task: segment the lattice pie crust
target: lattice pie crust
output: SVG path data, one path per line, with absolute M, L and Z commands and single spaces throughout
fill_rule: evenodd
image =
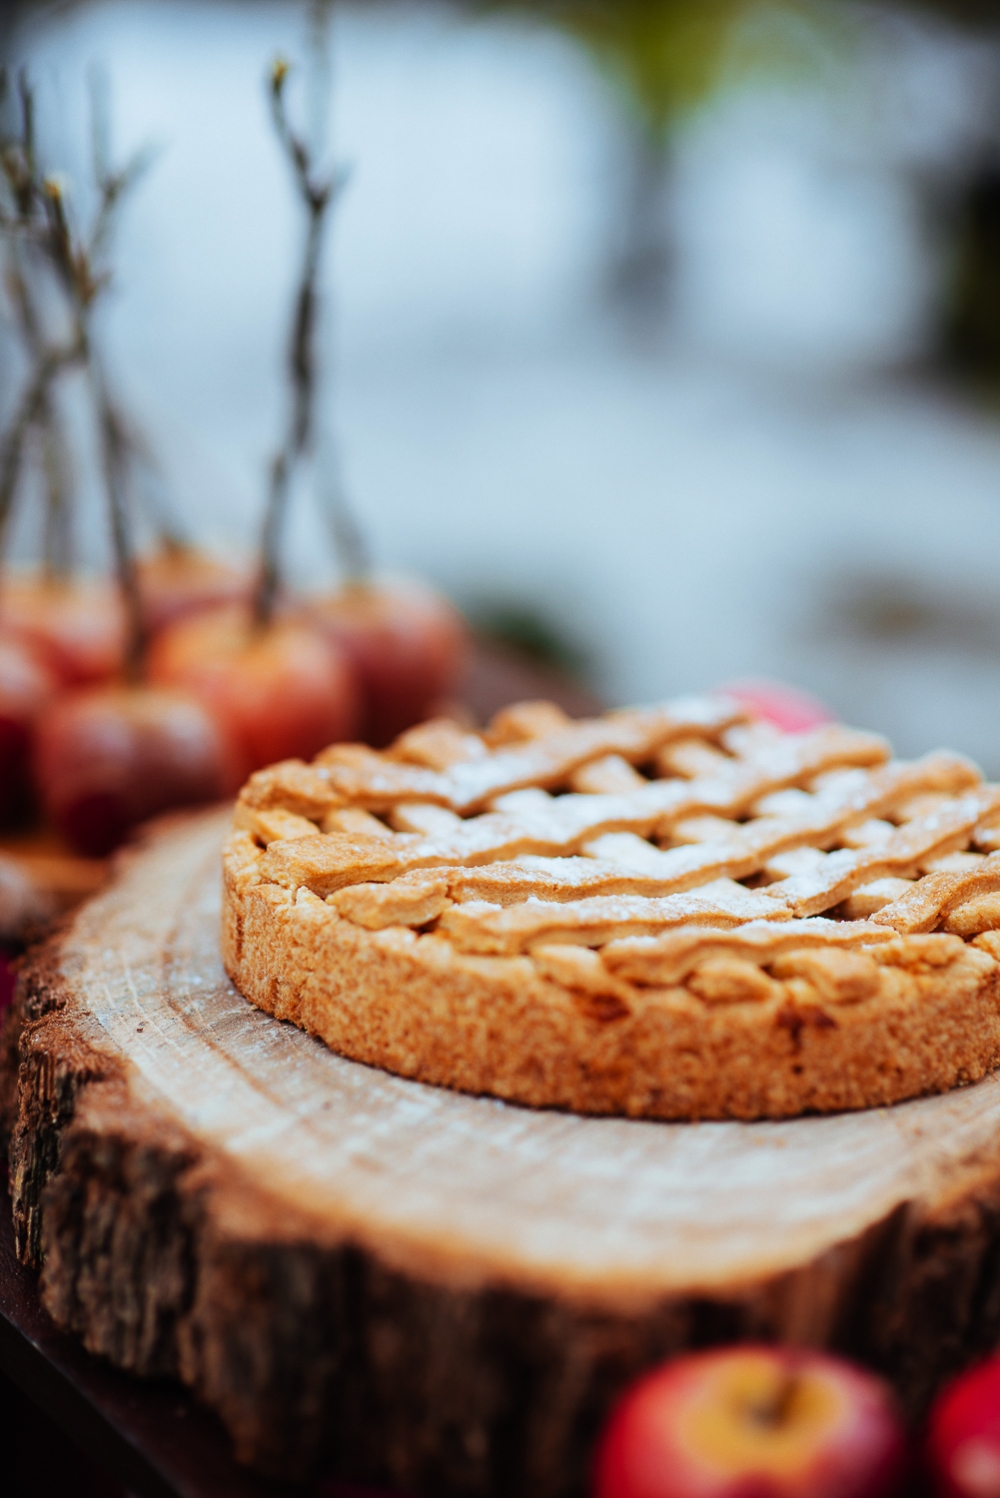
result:
M 1000 790 L 963 757 L 942 750 L 912 762 L 894 761 L 883 739 L 837 725 L 789 736 L 746 718 L 730 700 L 714 696 L 572 722 L 550 703 L 526 703 L 503 711 L 481 735 L 439 719 L 405 733 L 387 752 L 339 744 L 308 764 L 288 761 L 254 775 L 241 792 L 225 860 L 223 955 L 234 982 L 251 1002 L 322 1037 L 335 1051 L 408 1077 L 534 1105 L 669 1119 L 776 1117 L 879 1105 L 977 1080 L 1000 1061 Z

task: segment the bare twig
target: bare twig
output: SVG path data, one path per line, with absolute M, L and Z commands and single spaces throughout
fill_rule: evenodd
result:
M 142 504 L 161 547 L 175 553 L 192 550 L 191 538 L 172 502 L 154 454 L 143 433 L 130 418 L 126 433 L 129 452 L 132 486 L 136 500 Z
M 96 264 L 104 253 L 113 223 L 115 210 L 121 199 L 148 169 L 159 152 L 150 144 L 143 146 L 118 170 L 111 169 L 110 161 L 109 86 L 105 73 L 96 67 L 92 67 L 88 77 L 91 107 L 91 143 L 94 180 L 99 190 L 100 200 L 87 247 L 87 258 L 91 265 Z
M 293 473 L 313 443 L 317 378 L 315 343 L 318 314 L 318 275 L 327 215 L 346 184 L 348 173 L 344 168 L 322 177 L 316 170 L 310 145 L 292 129 L 286 109 L 285 88 L 290 66 L 280 57 L 272 66 L 269 91 L 272 118 L 277 135 L 291 167 L 298 194 L 307 212 L 307 230 L 288 352 L 288 367 L 291 385 L 291 409 L 284 443 L 272 462 L 261 540 L 259 573 L 254 602 L 254 621 L 263 626 L 270 620 L 280 587 L 280 549 Z M 365 558 L 359 532 L 338 485 L 326 501 L 341 555 L 353 565 L 363 565 Z
M 23 395 L 13 418 L 0 441 L 0 551 L 7 528 L 21 470 L 27 438 L 33 426 L 39 421 L 48 400 L 51 382 L 60 369 L 72 363 L 80 362 L 84 356 L 84 349 L 78 341 L 65 347 L 49 350 L 38 366 Z
M 42 466 L 45 478 L 46 504 L 43 534 L 43 560 L 46 573 L 53 578 L 65 578 L 72 572 L 74 560 L 74 538 L 71 521 L 69 468 L 65 438 L 60 417 L 53 398 L 53 392 L 48 390 L 37 423 L 42 452 Z
M 144 616 L 136 566 L 128 499 L 129 443 L 124 423 L 109 393 L 105 378 L 97 360 L 91 356 L 90 373 L 98 419 L 105 484 L 109 505 L 109 518 L 119 587 L 126 612 L 127 633 L 126 638 L 125 665 L 127 679 L 134 682 L 141 681 L 147 641 Z
M 270 622 L 280 586 L 280 540 L 287 508 L 290 474 L 290 462 L 287 448 L 283 448 L 272 460 L 268 493 L 261 536 L 259 570 L 254 597 L 253 619 L 261 628 Z
M 33 376 L 22 398 L 22 402 L 0 444 L 0 545 L 11 512 L 29 435 L 34 427 L 40 444 L 46 488 L 46 516 L 44 530 L 44 558 L 47 569 L 58 575 L 67 571 L 71 563 L 72 543 L 68 509 L 69 479 L 61 423 L 52 393 L 60 372 L 83 357 L 79 337 L 66 348 L 50 348 L 46 342 L 41 319 L 16 242 L 10 248 L 5 279 L 18 328 L 33 365 Z M 5 175 L 14 192 L 21 220 L 32 215 L 35 160 L 34 143 L 33 100 L 24 75 L 19 80 L 22 134 L 18 151 L 8 152 Z
M 30 431 L 38 429 L 47 494 L 44 546 L 45 565 L 57 573 L 67 569 L 71 561 L 67 474 L 62 432 L 52 388 L 60 372 L 72 363 L 86 367 L 97 421 L 110 527 L 121 591 L 128 617 L 127 670 L 133 680 L 141 675 L 145 638 L 132 541 L 129 508 L 130 464 L 142 446 L 110 395 L 107 378 L 94 350 L 91 329 L 94 302 L 111 278 L 108 268 L 101 265 L 117 206 L 151 159 L 148 151 L 139 153 L 117 172 L 108 165 L 106 114 L 98 85 L 92 86 L 94 167 L 100 201 L 89 236 L 75 235 L 67 210 L 62 185 L 54 175 L 41 176 L 36 161 L 33 94 L 24 74 L 19 75 L 20 137 L 0 143 L 0 170 L 9 190 L 13 210 L 4 206 L 0 227 L 13 243 L 7 277 L 22 337 L 33 364 L 32 374 L 11 423 L 0 441 L 0 541 L 9 518 Z M 17 260 L 16 245 L 25 240 L 38 250 L 64 294 L 72 330 L 68 344 L 50 347 L 25 269 Z

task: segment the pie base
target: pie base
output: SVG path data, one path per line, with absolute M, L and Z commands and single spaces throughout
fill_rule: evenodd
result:
M 457 952 L 444 937 L 397 926 L 371 931 L 348 920 L 317 894 L 261 881 L 256 867 L 263 852 L 246 832 L 234 834 L 224 856 L 223 957 L 232 981 L 251 1003 L 320 1037 L 338 1054 L 412 1079 L 517 1103 L 594 1114 L 670 1120 L 780 1118 L 880 1106 L 978 1081 L 1000 1061 L 1000 966 L 990 951 L 948 937 L 950 960 L 924 961 L 926 937 L 900 937 L 880 968 L 879 991 L 856 1002 L 833 1002 L 794 977 L 774 985 L 772 997 L 710 1004 L 683 986 L 618 985 L 618 993 L 589 992 L 546 976 L 528 955 L 486 956 Z

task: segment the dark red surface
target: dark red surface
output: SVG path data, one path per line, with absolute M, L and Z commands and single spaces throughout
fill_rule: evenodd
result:
M 13 966 L 14 954 L 11 949 L 0 946 L 0 1015 L 9 1006 L 12 1000 L 16 979 L 16 972 Z
M 18 1498 L 128 1498 L 126 1490 L 104 1470 L 89 1459 L 59 1428 L 48 1415 L 7 1378 L 0 1376 L 0 1448 L 3 1454 L 0 1464 L 0 1491 Z

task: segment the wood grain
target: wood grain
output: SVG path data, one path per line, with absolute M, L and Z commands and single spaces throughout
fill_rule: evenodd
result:
M 610 1399 L 637 1369 L 680 1348 L 743 1336 L 791 1340 L 844 1349 L 887 1371 L 914 1412 L 943 1378 L 1000 1337 L 1000 1080 L 887 1110 L 778 1123 L 670 1125 L 536 1112 L 414 1084 L 336 1057 L 315 1039 L 248 1006 L 224 977 L 217 950 L 219 849 L 229 814 L 222 810 L 165 821 L 124 864 L 117 880 L 32 957 L 4 1041 L 14 1216 L 21 1258 L 42 1264 L 42 1297 L 57 1321 L 114 1362 L 137 1373 L 179 1376 L 224 1418 L 244 1462 L 289 1477 L 332 1457 L 341 1468 L 421 1493 L 558 1498 L 581 1491 L 593 1433 Z

